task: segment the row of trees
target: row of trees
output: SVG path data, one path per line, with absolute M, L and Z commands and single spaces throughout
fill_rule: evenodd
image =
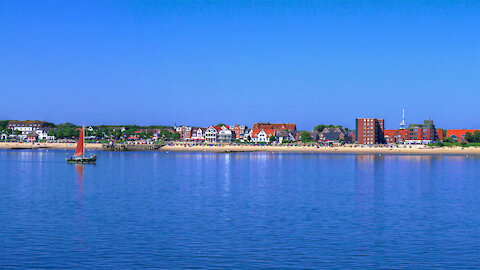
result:
M 50 136 L 54 136 L 58 139 L 70 138 L 79 136 L 80 132 L 77 128 L 79 127 L 71 123 L 63 123 L 65 124 L 54 125 L 54 128 L 49 131 L 48 134 Z
M 344 127 L 340 125 L 330 125 L 332 124 L 328 125 L 320 124 L 321 125 L 317 125 L 314 129 L 314 131 L 318 131 L 320 132 L 322 131 L 326 128 L 338 128 L 342 129 Z M 350 130 L 348 128 L 344 128 L 345 132 L 346 131 Z
M 469 143 L 480 143 L 480 131 L 475 131 L 473 134 L 469 132 L 467 132 L 465 136 L 465 140 Z
M 88 137 L 95 137 L 98 139 L 106 138 L 118 140 L 124 139 L 128 138 L 133 135 L 137 136 L 142 139 L 149 139 L 153 137 L 152 129 L 160 129 L 159 137 L 168 140 L 172 140 L 180 138 L 180 134 L 175 132 L 173 133 L 164 126 L 153 126 L 143 127 L 135 125 L 131 125 L 123 126 L 123 128 L 112 128 L 105 125 L 101 125 L 96 128 L 92 131 L 88 130 L 85 131 L 85 135 Z M 63 124 L 57 125 L 52 129 L 48 133 L 48 135 L 52 135 L 59 139 L 65 139 L 77 138 L 80 134 L 80 126 L 77 126 L 71 123 L 67 123 Z M 137 133 L 138 130 L 144 130 L 140 133 Z

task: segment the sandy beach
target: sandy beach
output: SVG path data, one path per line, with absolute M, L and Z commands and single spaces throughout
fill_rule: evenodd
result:
M 422 146 L 418 147 L 412 146 L 411 148 L 407 147 L 375 147 L 349 146 L 327 147 L 291 146 L 248 146 L 244 145 L 232 146 L 198 146 L 180 145 L 168 145 L 161 148 L 161 151 L 202 152 L 232 153 L 237 152 L 271 152 L 286 153 L 290 152 L 297 153 L 319 153 L 370 154 L 451 154 L 476 154 L 480 155 L 480 148 L 468 147 L 444 147 L 440 148 L 424 147 Z
M 211 146 L 205 145 L 194 145 L 179 143 L 164 146 L 158 151 L 187 152 L 207 152 L 224 153 L 247 152 L 271 152 L 286 153 L 290 152 L 297 153 L 324 153 L 375 154 L 464 154 L 480 155 L 480 147 L 441 147 L 416 146 L 382 147 L 367 147 L 350 145 L 334 147 L 298 146 L 282 146 L 226 145 L 215 145 Z M 14 150 L 23 149 L 47 149 L 70 150 L 76 148 L 76 143 L 30 143 L 8 142 L 0 142 L 0 149 L 10 149 Z M 84 145 L 86 150 L 102 150 L 102 144 L 98 143 L 88 143 Z
M 24 143 L 16 142 L 0 142 L 0 149 L 10 149 L 14 150 L 19 149 L 53 149 L 66 150 L 75 149 L 76 145 L 76 143 L 44 143 L 38 142 L 32 143 L 28 143 L 22 142 Z M 101 150 L 102 148 L 102 144 L 98 143 L 89 143 L 85 144 L 85 149 L 88 150 Z

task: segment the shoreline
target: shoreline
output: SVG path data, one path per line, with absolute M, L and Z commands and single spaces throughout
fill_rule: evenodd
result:
M 46 149 L 69 150 L 74 150 L 76 147 L 76 143 L 44 143 L 40 142 L 30 143 L 8 142 L 0 142 L 0 149 L 13 150 L 36 149 Z M 102 150 L 102 143 L 88 143 L 84 145 L 86 150 Z
M 356 147 L 350 146 L 324 147 L 290 146 L 170 146 L 168 145 L 161 148 L 159 151 L 184 152 L 203 152 L 226 153 L 256 152 L 275 153 L 302 153 L 337 154 L 396 154 L 419 155 L 440 155 L 442 154 L 461 155 L 465 154 L 470 155 L 480 155 L 480 148 L 464 148 L 460 147 L 444 148 L 420 148 L 416 147 L 408 148 L 400 147 L 396 148 L 378 147 Z
M 442 154 L 461 155 L 465 154 L 470 155 L 480 155 L 480 148 L 470 147 L 424 147 L 420 146 L 404 147 L 365 147 L 359 146 L 355 147 L 352 145 L 332 147 L 326 147 L 322 146 L 318 147 L 298 146 L 268 146 L 236 145 L 216 145 L 212 146 L 204 145 L 191 145 L 178 143 L 174 145 L 166 145 L 157 150 L 143 150 L 146 151 L 174 152 L 201 152 L 224 153 L 237 153 L 254 152 L 277 153 L 313 153 L 346 154 L 397 154 L 420 155 L 431 155 Z M 12 150 L 35 149 L 72 150 L 76 148 L 76 143 L 24 143 L 0 142 L 0 149 Z M 102 143 L 88 143 L 84 145 L 86 150 L 98 150 L 102 151 Z

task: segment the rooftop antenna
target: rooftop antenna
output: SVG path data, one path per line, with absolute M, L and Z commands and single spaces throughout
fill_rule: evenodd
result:
M 405 117 L 405 109 L 403 109 L 403 113 L 402 122 L 400 124 L 400 129 L 404 129 L 406 128 Z

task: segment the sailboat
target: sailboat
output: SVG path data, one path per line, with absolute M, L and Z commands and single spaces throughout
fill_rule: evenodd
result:
M 65 160 L 69 163 L 95 163 L 97 158 L 96 155 L 90 156 L 91 157 L 86 157 L 84 151 L 84 143 L 85 125 L 82 126 L 82 131 L 79 137 L 75 152 L 73 156 L 73 157 L 68 158 Z

